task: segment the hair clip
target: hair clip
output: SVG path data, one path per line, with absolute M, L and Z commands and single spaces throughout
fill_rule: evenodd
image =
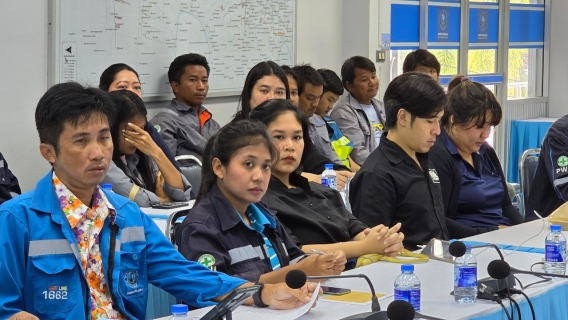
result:
M 469 81 L 468 77 L 465 76 L 461 78 L 461 82 L 468 81 Z

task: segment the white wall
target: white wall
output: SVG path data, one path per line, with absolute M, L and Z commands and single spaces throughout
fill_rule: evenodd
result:
M 46 90 L 47 84 L 47 1 L 25 0 L 2 0 L 0 4 L 0 41 L 2 48 L 0 55 L 0 150 L 6 158 L 11 169 L 19 179 L 23 190 L 28 190 L 34 187 L 37 180 L 45 174 L 50 167 L 48 163 L 39 155 L 39 140 L 35 126 L 34 116 L 35 108 L 39 99 Z
M 8 160 L 11 169 L 19 179 L 22 189 L 26 191 L 34 188 L 37 180 L 49 170 L 49 164 L 39 155 L 39 141 L 35 127 L 34 112 L 39 99 L 47 89 L 48 15 L 48 1 L 41 0 L 1 0 L 0 5 L 0 42 L 2 46 L 0 53 L 0 122 L 0 150 Z M 297 37 L 296 62 L 310 63 L 317 68 L 329 68 L 339 73 L 343 60 L 341 54 L 342 6 L 342 0 L 297 0 Z M 238 97 L 207 98 L 206 105 L 220 124 L 228 123 L 237 109 Z M 162 108 L 167 105 L 166 101 L 147 103 L 150 119 Z
M 565 18 L 568 11 L 568 1 L 554 0 L 551 3 L 551 22 L 550 55 L 549 97 L 549 117 L 561 117 L 568 113 L 568 65 L 567 61 L 568 57 L 568 32 L 568 19 Z

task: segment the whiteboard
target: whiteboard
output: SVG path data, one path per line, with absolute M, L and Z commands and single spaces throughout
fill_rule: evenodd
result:
M 139 73 L 144 97 L 157 99 L 171 96 L 171 90 L 167 77 L 168 67 L 175 57 L 187 53 L 198 53 L 206 57 L 211 68 L 209 79 L 209 96 L 224 96 L 240 94 L 246 75 L 252 66 L 261 61 L 272 60 L 279 64 L 294 65 L 295 35 L 295 0 L 51 0 L 49 11 L 50 32 L 48 77 L 50 84 L 73 81 L 94 86 L 98 85 L 100 74 L 113 63 L 127 63 Z

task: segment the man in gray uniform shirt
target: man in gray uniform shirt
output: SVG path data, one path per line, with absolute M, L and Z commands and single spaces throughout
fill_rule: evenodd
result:
M 343 65 L 341 71 L 342 84 L 349 93 L 342 97 L 337 103 L 330 116 L 337 124 L 345 136 L 354 144 L 354 148 L 351 154 L 351 158 L 361 167 L 370 154 L 378 145 L 384 128 L 385 118 L 385 110 L 382 102 L 374 98 L 378 92 L 379 80 L 376 74 L 375 64 L 370 59 L 360 56 L 355 56 L 346 60 Z
M 150 121 L 163 138 L 171 152 L 176 156 L 183 155 L 193 155 L 201 159 L 208 139 L 220 130 L 220 125 L 212 118 L 212 114 L 202 105 L 206 98 L 209 87 L 208 80 L 210 68 L 205 57 L 194 53 L 179 56 L 171 63 L 168 72 L 168 79 L 175 97 L 167 109 L 160 112 Z
M 293 66 L 293 70 L 297 76 L 299 99 L 298 105 L 305 113 L 308 118 L 310 125 L 309 135 L 314 146 L 326 157 L 332 162 L 337 165 L 344 165 L 335 152 L 331 144 L 327 130 L 326 124 L 322 117 L 314 113 L 315 112 L 323 93 L 324 87 L 326 84 L 322 76 L 312 67 L 308 64 Z

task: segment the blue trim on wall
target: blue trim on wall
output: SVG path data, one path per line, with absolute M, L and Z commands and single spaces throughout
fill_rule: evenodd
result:
M 485 85 L 489 85 L 502 84 L 503 82 L 503 78 L 504 78 L 502 74 L 483 74 L 479 75 L 469 75 L 467 76 L 469 80 L 481 83 Z M 439 80 L 440 84 L 444 86 L 445 86 L 455 77 L 453 76 L 441 76 Z

